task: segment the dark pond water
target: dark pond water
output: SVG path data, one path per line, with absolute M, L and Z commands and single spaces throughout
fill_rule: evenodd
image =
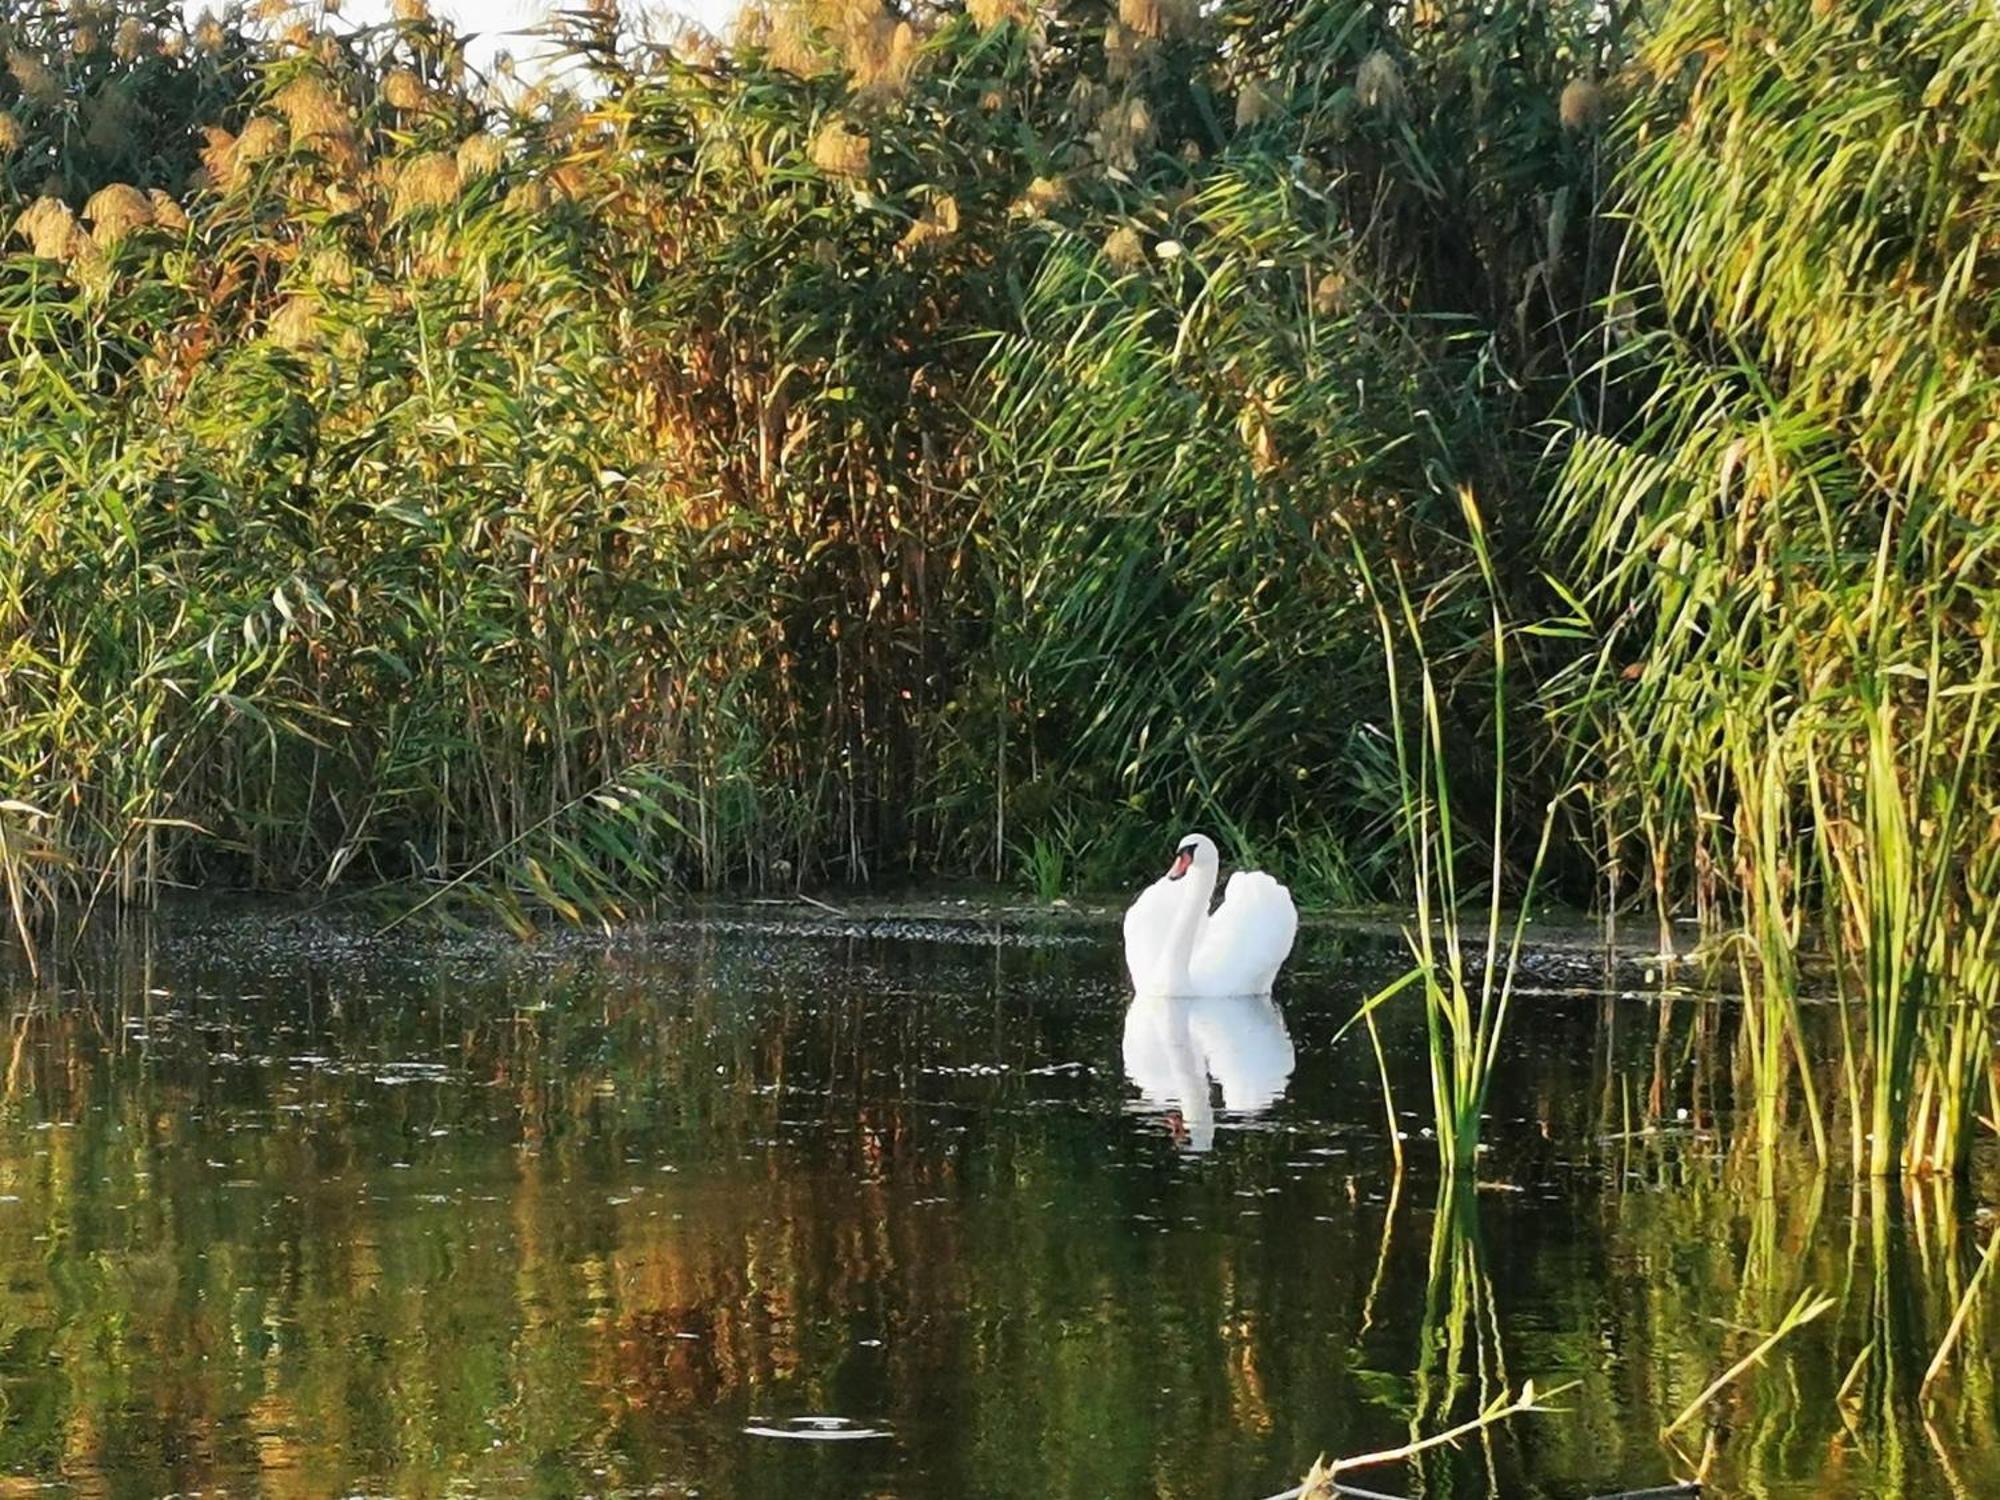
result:
M 0 1145 L 0 1494 L 1193 1497 L 1256 1500 L 1292 1486 L 1315 1456 L 1389 1448 L 1467 1418 L 1504 1385 L 1577 1383 L 1549 1413 L 1356 1481 L 1402 1496 L 1582 1497 L 1681 1478 L 1708 1456 L 1711 1496 L 2000 1496 L 1995 1295 L 1978 1303 L 1952 1369 L 1920 1407 L 1916 1387 L 1992 1228 L 1992 1153 L 1963 1190 L 1869 1193 L 1785 1155 L 1770 1174 L 1728 1140 L 1730 1006 L 1603 993 L 1592 959 L 1548 960 L 1519 1008 L 1479 1188 L 1444 1206 L 1422 1134 L 1422 1038 L 1412 1007 L 1384 1013 L 1411 1168 L 1395 1175 L 1366 1033 L 1335 1034 L 1394 959 L 1378 940 L 1311 934 L 1268 1014 L 1211 1018 L 1227 1100 L 1147 1098 L 1125 1073 L 1126 1000 L 1112 931 L 1067 929 L 1002 943 L 972 929 L 853 935 L 710 921 L 527 948 L 486 941 L 356 943 L 323 926 L 194 915 L 99 939 L 38 984 L 9 980 Z M 1841 1299 L 1667 1444 L 1658 1432 L 1811 1286 Z

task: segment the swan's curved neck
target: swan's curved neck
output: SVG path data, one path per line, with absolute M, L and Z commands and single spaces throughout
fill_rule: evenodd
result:
M 1202 922 L 1207 916 L 1216 876 L 1215 870 L 1193 866 L 1177 884 L 1182 887 L 1179 899 L 1179 906 L 1168 934 L 1164 958 L 1163 971 L 1170 989 L 1185 992 L 1191 958 Z

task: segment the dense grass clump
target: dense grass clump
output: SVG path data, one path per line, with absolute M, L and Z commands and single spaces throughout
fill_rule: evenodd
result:
M 187 25 L 173 6 L 14 8 L 0 20 L 0 871 L 17 928 L 179 883 L 299 891 L 357 882 L 464 882 L 508 913 L 607 918 L 660 889 L 964 872 L 1064 886 L 1129 884 L 1170 829 L 1200 821 L 1316 899 L 1487 902 L 1544 887 L 1729 933 L 1754 1004 L 1744 1044 L 1775 1134 L 1800 1047 L 1793 1000 L 1818 948 L 1851 1002 L 1843 1109 L 1805 1093 L 1812 1138 L 1877 1172 L 1961 1165 L 1991 1068 L 2000 874 L 1994 731 L 1994 153 L 2000 150 L 2000 30 L 1976 8 L 1914 0 L 1859 11 L 1790 0 L 1751 17 L 1711 1 L 1404 11 L 1334 0 L 910 7 L 793 3 L 751 12 L 731 41 L 658 36 L 600 7 L 555 22 L 564 57 L 539 85 L 473 75 L 454 31 L 411 0 L 378 28 L 296 11 Z M 1482 871 L 1480 889 L 1431 889 L 1444 868 Z

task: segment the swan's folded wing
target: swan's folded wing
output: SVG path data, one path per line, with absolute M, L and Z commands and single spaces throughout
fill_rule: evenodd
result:
M 1165 977 L 1161 972 L 1176 910 L 1175 887 L 1162 878 L 1147 887 L 1129 908 L 1124 917 L 1123 930 L 1128 970 L 1136 990 L 1142 993 L 1155 992 L 1162 987 Z
M 1278 971 L 1291 951 L 1297 928 L 1297 914 L 1288 890 L 1273 877 L 1257 871 L 1239 871 L 1229 879 L 1223 902 L 1211 916 L 1190 963 L 1190 976 L 1197 991 L 1204 994 L 1262 994 L 1270 989 Z

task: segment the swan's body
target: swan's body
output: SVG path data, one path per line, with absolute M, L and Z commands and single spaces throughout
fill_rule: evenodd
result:
M 1223 1109 L 1234 1112 L 1255 1112 L 1268 1107 L 1281 1096 L 1295 1064 L 1294 1048 L 1275 1002 L 1267 995 L 1195 997 L 1142 996 L 1133 1001 L 1126 1014 L 1123 1049 L 1126 1074 L 1152 1108 L 1179 1112 L 1191 1149 L 1204 1152 L 1212 1143 L 1216 1125 L 1210 1079 L 1221 1086 Z
M 1198 833 L 1183 839 L 1169 872 L 1142 892 L 1124 916 L 1124 934 L 1127 963 L 1137 995 L 1187 998 L 1267 995 L 1295 940 L 1297 912 L 1287 889 L 1269 874 L 1239 870 L 1229 880 L 1222 903 L 1211 914 L 1209 907 L 1219 867 L 1216 845 Z

